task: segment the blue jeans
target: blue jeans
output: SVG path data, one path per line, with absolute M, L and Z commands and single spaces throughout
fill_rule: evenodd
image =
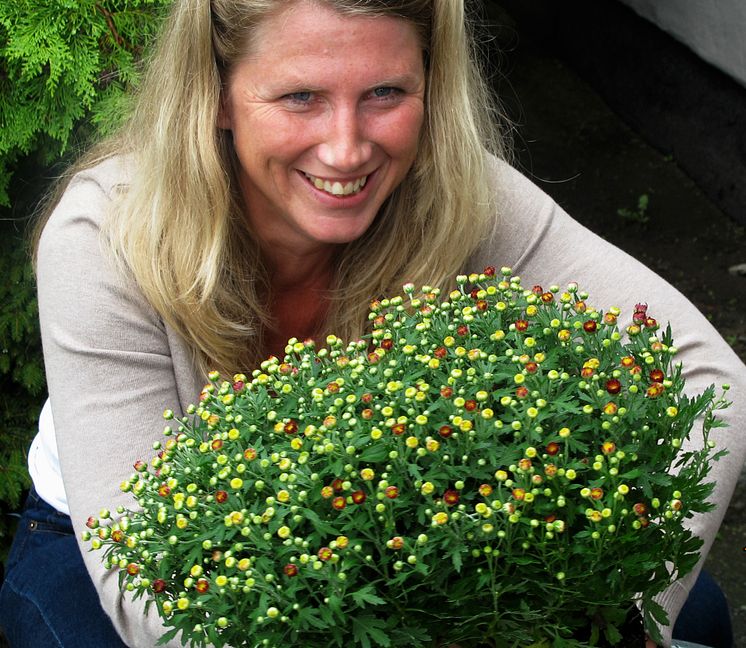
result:
M 702 571 L 690 593 L 688 598 L 679 615 L 674 627 L 673 638 L 714 648 L 733 648 L 733 637 L 730 613 L 728 603 L 721 589 L 708 572 Z
M 77 544 L 69 517 L 57 511 L 41 499 L 32 488 L 25 506 L 7 560 L 5 580 L 0 591 L 0 624 L 12 648 L 126 648 L 100 604 L 98 595 L 86 570 Z

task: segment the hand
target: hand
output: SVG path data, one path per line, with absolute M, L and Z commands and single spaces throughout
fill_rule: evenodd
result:
M 658 648 L 656 643 L 652 640 L 650 638 L 646 638 L 646 645 L 645 643 L 646 648 Z

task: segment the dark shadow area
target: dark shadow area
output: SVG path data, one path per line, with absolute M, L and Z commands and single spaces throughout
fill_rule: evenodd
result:
M 736 275 L 734 267 L 746 263 L 746 228 L 724 213 L 690 177 L 677 157 L 653 147 L 644 135 L 609 107 L 604 98 L 605 87 L 619 82 L 616 70 L 603 71 L 604 56 L 593 57 L 606 43 L 596 34 L 587 34 L 588 21 L 570 25 L 579 5 L 585 7 L 588 2 L 562 3 L 562 11 L 541 0 L 484 2 L 488 26 L 484 34 L 486 52 L 494 73 L 493 84 L 514 127 L 514 148 L 517 166 L 559 202 L 572 216 L 609 241 L 635 256 L 682 291 L 712 322 L 741 358 L 746 362 L 746 276 Z M 706 565 L 722 587 L 731 605 L 736 646 L 746 646 L 746 481 L 742 476 Z M 666 121 L 665 105 L 673 105 L 672 121 L 678 99 L 664 83 L 651 99 L 651 110 L 661 110 L 661 120 Z M 575 34 L 572 54 L 558 50 L 554 36 L 559 21 Z M 691 145 L 685 132 L 678 131 L 667 150 L 677 152 Z M 578 59 L 587 63 L 578 67 L 597 69 L 589 85 L 574 66 Z M 624 65 L 640 70 L 639 52 L 630 52 Z M 715 135 L 707 154 L 711 157 L 719 154 Z M 705 97 L 710 91 L 707 86 L 696 90 Z M 650 27 L 639 17 L 640 30 Z M 735 130 L 730 135 L 736 139 L 744 134 Z M 613 52 L 620 42 L 607 43 Z M 598 16 L 596 9 L 589 9 L 589 16 Z M 504 6 L 516 11 L 517 17 L 506 11 Z M 604 76 L 598 87 L 592 80 Z M 638 110 L 647 109 L 641 100 Z M 739 108 L 746 111 L 746 99 Z M 625 45 L 634 51 L 634 42 Z

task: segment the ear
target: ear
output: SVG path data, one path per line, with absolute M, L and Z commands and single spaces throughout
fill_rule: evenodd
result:
M 217 118 L 217 127 L 224 130 L 232 130 L 232 125 L 231 112 L 229 103 L 229 99 L 226 95 L 226 91 L 223 89 L 220 95 Z

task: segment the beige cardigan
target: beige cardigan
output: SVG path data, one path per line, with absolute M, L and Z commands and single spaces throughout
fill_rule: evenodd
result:
M 129 505 L 131 496 L 120 492 L 117 484 L 131 474 L 134 459 L 151 457 L 153 440 L 161 438 L 163 409 L 183 410 L 195 399 L 205 380 L 196 370 L 185 342 L 158 317 L 131 280 L 116 273 L 99 244 L 99 225 L 105 217 L 115 185 L 126 184 L 127 172 L 121 159 L 112 159 L 74 178 L 43 232 L 39 253 L 38 290 L 45 363 L 62 473 L 73 523 L 79 535 L 88 516 L 106 506 Z M 684 363 L 688 387 L 693 394 L 712 384 L 730 383 L 735 405 L 726 412 L 731 427 L 715 431 L 715 439 L 731 452 L 714 467 L 716 511 L 694 518 L 692 527 L 704 540 L 707 553 L 729 502 L 746 454 L 746 368 L 716 331 L 685 297 L 650 270 L 574 221 L 543 192 L 515 170 L 501 163 L 495 165 L 494 183 L 498 199 L 494 230 L 465 270 L 478 272 L 487 265 L 510 266 L 526 285 L 578 282 L 591 296 L 589 302 L 603 309 L 615 304 L 630 314 L 635 303 L 645 301 L 656 318 L 674 321 L 674 337 Z M 153 647 L 164 630 L 153 610 L 145 617 L 142 600 L 134 603 L 119 592 L 116 571 L 104 571 L 99 553 L 90 553 L 84 545 L 82 553 L 104 607 L 124 641 L 132 647 Z M 665 592 L 661 599 L 673 623 L 697 574 L 692 574 Z

